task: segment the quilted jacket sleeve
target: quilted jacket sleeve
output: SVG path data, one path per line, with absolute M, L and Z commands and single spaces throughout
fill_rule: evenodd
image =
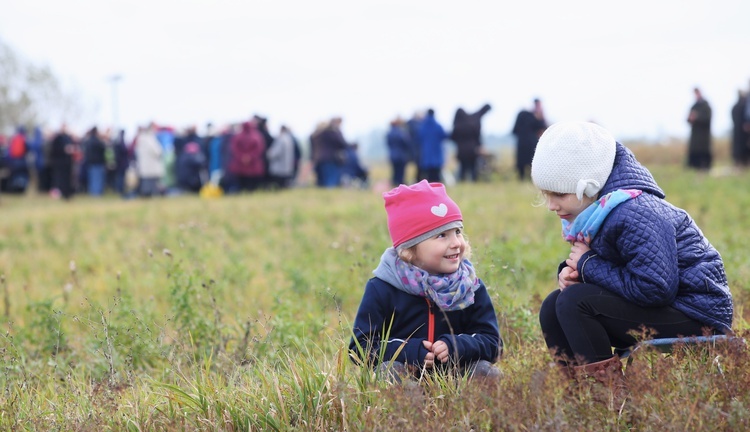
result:
M 595 284 L 620 295 L 638 305 L 646 307 L 650 306 L 657 307 L 672 304 L 677 296 L 679 281 L 677 246 L 675 230 L 670 223 L 654 211 L 633 211 L 629 209 L 612 214 L 600 233 L 591 244 L 592 250 L 582 256 L 578 264 L 578 269 L 582 282 Z M 607 251 L 599 255 L 598 250 Z

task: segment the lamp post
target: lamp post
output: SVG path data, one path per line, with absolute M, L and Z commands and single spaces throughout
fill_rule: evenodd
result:
M 109 80 L 112 86 L 112 107 L 113 123 L 113 127 L 114 133 L 118 133 L 119 129 L 118 108 L 117 85 L 122 78 L 122 76 L 118 74 L 115 74 L 111 76 L 110 75 Z

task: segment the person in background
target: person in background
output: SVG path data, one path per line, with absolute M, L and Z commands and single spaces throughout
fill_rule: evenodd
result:
M 458 181 L 464 181 L 469 180 L 475 183 L 478 179 L 477 161 L 480 156 L 482 148 L 481 135 L 481 121 L 483 116 L 492 109 L 489 104 L 485 104 L 477 112 L 470 114 L 461 108 L 457 110 L 454 117 L 453 128 L 450 138 L 457 145 L 457 157 L 459 165 Z
M 419 172 L 422 177 L 430 182 L 440 182 L 441 178 L 441 173 L 445 160 L 443 143 L 448 136 L 443 128 L 437 121 L 435 117 L 435 112 L 431 107 L 420 124 L 418 134 L 421 146 L 419 160 Z
M 380 374 L 397 382 L 435 370 L 454 371 L 479 378 L 499 379 L 501 372 L 494 364 L 502 353 L 503 344 L 494 307 L 486 288 L 470 261 L 471 249 L 463 233 L 463 217 L 458 205 L 447 195 L 444 184 L 423 181 L 409 186 L 401 185 L 383 194 L 392 246 L 386 249 L 366 286 L 353 326 L 353 335 L 349 345 L 350 358 L 359 365 L 375 368 Z
M 49 156 L 49 160 L 52 172 L 52 186 L 50 193 L 53 198 L 57 198 L 61 197 L 66 200 L 72 199 L 74 193 L 73 184 L 73 173 L 74 155 L 76 151 L 74 140 L 68 132 L 67 125 L 63 123 L 60 129 L 51 140 Z
M 410 155 L 410 159 L 407 164 L 404 172 L 408 172 L 409 163 L 413 163 L 415 173 L 414 182 L 416 182 L 423 177 L 419 170 L 419 166 L 421 147 L 422 147 L 419 136 L 419 129 L 424 118 L 424 113 L 420 111 L 416 111 L 409 120 L 406 121 L 406 129 L 409 137 Z M 405 179 L 406 182 L 413 183 L 407 179 Z
M 562 236 L 570 245 L 570 252 L 558 268 L 558 286 L 542 303 L 539 314 L 542 331 L 547 346 L 567 375 L 573 378 L 591 376 L 608 385 L 622 385 L 621 361 L 612 348 L 627 348 L 639 342 L 638 337 L 645 331 L 662 338 L 732 332 L 733 302 L 720 254 L 709 242 L 687 212 L 667 202 L 664 193 L 648 170 L 638 162 L 631 151 L 621 144 L 605 129 L 593 123 L 581 122 L 559 122 L 549 127 L 540 138 L 531 167 L 532 181 L 545 197 L 548 210 L 556 213 L 562 224 Z
M 255 121 L 247 121 L 242 124 L 242 130 L 230 139 L 228 167 L 228 171 L 232 179 L 232 185 L 227 192 L 234 193 L 245 191 L 251 192 L 254 191 L 262 186 L 266 176 L 265 165 L 265 142 L 263 137 L 257 128 Z
M 3 162 L 8 171 L 7 177 L 0 181 L 0 190 L 7 192 L 19 194 L 24 193 L 28 186 L 30 179 L 27 158 L 29 152 L 29 148 L 26 128 L 23 126 L 19 126 L 14 135 L 10 137 L 6 154 L 0 153 L 0 159 L 4 159 Z
M 162 180 L 165 175 L 166 170 L 164 158 L 165 151 L 157 136 L 157 126 L 152 122 L 149 126 L 141 130 L 136 139 L 135 146 L 135 158 L 137 163 L 139 182 L 139 194 L 143 197 L 150 197 L 162 194 L 163 190 Z M 172 148 L 170 145 L 170 153 Z
M 405 183 L 405 172 L 407 164 L 412 160 L 412 152 L 408 133 L 405 129 L 405 123 L 399 116 L 390 122 L 390 129 L 386 137 L 386 141 L 388 149 L 389 159 L 391 166 L 391 183 L 393 187 L 400 185 Z
M 296 172 L 297 152 L 294 139 L 289 128 L 282 124 L 278 135 L 273 141 L 270 147 L 266 152 L 269 170 L 269 176 L 272 187 L 283 189 L 290 187 L 293 183 Z
M 87 171 L 86 179 L 88 184 L 87 190 L 89 195 L 96 197 L 102 196 L 104 192 L 106 173 L 105 144 L 99 134 L 98 128 L 94 125 L 88 132 L 84 138 L 82 146 L 84 150 L 84 165 Z
M 201 141 L 199 142 L 201 149 L 201 151 L 205 157 L 206 163 L 205 169 L 209 172 L 208 167 L 210 151 L 210 146 L 212 141 L 217 135 L 216 128 L 212 122 L 207 122 L 205 126 L 205 134 L 201 137 Z
M 343 172 L 343 167 L 346 161 L 346 154 L 348 143 L 345 139 L 341 130 L 342 117 L 334 117 L 327 126 L 320 134 L 317 140 L 316 155 L 320 177 L 319 186 L 326 188 L 339 187 L 341 184 Z
M 294 165 L 292 179 L 293 183 L 298 178 L 300 171 L 300 166 L 302 158 L 302 148 L 297 138 L 291 130 L 287 126 L 287 130 L 292 140 L 294 147 Z
M 347 186 L 356 186 L 363 189 L 368 187 L 368 182 L 369 172 L 361 163 L 358 152 L 359 147 L 358 143 L 347 144 L 345 160 L 342 173 L 342 183 Z
M 162 125 L 158 126 L 154 125 L 155 136 L 162 148 L 161 160 L 165 169 L 158 182 L 160 194 L 167 195 L 176 189 L 176 162 L 177 154 L 182 151 L 185 143 L 185 138 L 190 132 L 186 131 L 184 136 L 177 133 L 173 127 Z
M 222 131 L 211 139 L 208 152 L 208 170 L 210 180 L 216 184 L 222 185 L 222 188 L 226 188 L 226 180 L 230 178 L 227 174 L 227 169 L 229 148 L 229 144 L 233 135 L 233 125 L 229 124 L 224 127 Z
M 183 152 L 185 147 L 189 143 L 194 142 L 200 144 L 203 140 L 198 134 L 196 125 L 192 124 L 184 128 L 183 134 L 179 134 L 174 137 L 173 145 L 174 147 L 174 154 L 175 162 Z
M 266 151 L 270 148 L 274 140 L 274 138 L 270 132 L 267 118 L 261 116 L 256 114 L 253 118 L 258 130 L 263 138 Z M 269 162 L 268 155 L 264 152 L 263 159 L 265 176 L 260 185 L 264 188 L 272 185 L 273 181 L 269 169 Z
M 518 178 L 521 182 L 526 179 L 526 170 L 531 164 L 539 138 L 547 126 L 540 99 L 533 100 L 534 105 L 531 110 L 521 110 L 517 115 L 512 132 L 516 137 L 516 167 Z
M 711 133 L 711 127 L 712 111 L 710 106 L 703 96 L 701 91 L 698 87 L 694 88 L 695 102 L 690 109 L 687 120 L 691 127 L 690 136 L 688 146 L 688 157 L 687 164 L 689 168 L 705 171 L 710 169 L 712 164 Z
M 315 129 L 309 138 L 310 152 L 310 159 L 316 179 L 316 187 L 323 187 L 324 176 L 323 169 L 323 161 L 321 158 L 322 143 L 321 143 L 323 132 L 329 127 L 329 122 L 322 121 L 317 124 Z
M 183 149 L 176 161 L 176 175 L 178 188 L 183 192 L 198 193 L 207 180 L 206 164 L 205 157 L 198 142 L 192 141 L 184 145 Z
M 731 114 L 733 123 L 732 146 L 732 157 L 735 167 L 743 169 L 748 167 L 750 163 L 750 131 L 745 131 L 745 110 L 747 106 L 747 94 L 743 91 L 739 89 L 737 100 L 731 110 Z
M 37 192 L 50 192 L 51 177 L 48 163 L 47 152 L 48 143 L 44 133 L 41 127 L 35 126 L 32 136 L 29 140 L 29 151 L 32 156 L 32 161 L 31 165 L 33 170 L 32 176 L 35 180 Z
M 116 193 L 122 196 L 124 196 L 126 192 L 125 183 L 125 178 L 127 170 L 131 162 L 126 142 L 125 141 L 125 130 L 120 129 L 117 134 L 112 143 L 112 149 L 114 157 L 114 176 L 113 187 Z

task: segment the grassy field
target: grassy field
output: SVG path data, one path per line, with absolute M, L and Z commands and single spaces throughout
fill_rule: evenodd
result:
M 0 287 L 3 296 L 0 347 L 0 430 L 701 430 L 741 430 L 750 427 L 750 365 L 747 353 L 730 347 L 687 352 L 668 357 L 643 352 L 628 370 L 630 395 L 622 402 L 596 388 L 571 393 L 550 364 L 535 315 L 542 297 L 555 286 L 557 265 L 568 251 L 559 234 L 559 221 L 538 204 L 538 194 L 529 183 L 516 182 L 508 167 L 502 166 L 492 182 L 451 186 L 448 191 L 462 208 L 477 268 L 495 303 L 507 352 L 500 363 L 505 378 L 497 385 L 485 386 L 450 377 L 427 379 L 421 391 L 383 384 L 346 358 L 350 327 L 365 284 L 389 240 L 381 195 L 375 190 L 323 190 L 307 187 L 275 193 L 266 192 L 207 200 L 194 197 L 122 201 L 114 197 L 97 200 L 77 196 L 72 202 L 55 201 L 43 196 L 0 198 Z M 638 150 L 673 204 L 688 210 L 723 257 L 735 301 L 735 331 L 746 336 L 750 299 L 750 257 L 747 246 L 750 235 L 750 175 L 719 168 L 714 175 L 686 171 L 676 163 L 678 149 L 648 148 Z M 385 167 L 372 167 L 376 183 L 387 177 Z

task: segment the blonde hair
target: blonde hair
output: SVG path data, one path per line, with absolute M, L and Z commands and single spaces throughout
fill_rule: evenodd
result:
M 555 192 L 539 189 L 538 189 L 538 193 L 536 199 L 532 202 L 532 206 L 536 207 L 540 207 L 548 204 L 548 200 L 547 195 L 557 193 Z M 595 201 L 599 199 L 600 192 L 597 192 L 593 197 L 589 197 Z M 579 199 L 579 203 L 583 206 L 583 197 Z M 563 193 L 563 195 L 576 195 L 573 193 Z
M 416 257 L 416 251 L 418 244 L 417 244 L 410 247 L 398 250 L 397 253 L 399 258 L 405 262 L 414 266 Z M 472 249 L 467 236 L 462 232 L 461 234 L 464 238 L 466 246 L 463 255 L 463 259 L 470 259 L 472 254 Z

